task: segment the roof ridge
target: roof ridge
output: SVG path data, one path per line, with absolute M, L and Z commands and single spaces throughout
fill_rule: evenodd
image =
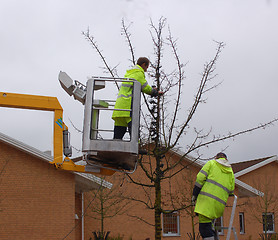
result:
M 275 156 L 276 155 L 273 155 L 271 156 L 260 158 L 248 160 L 238 162 L 232 163 L 230 164 L 232 165 L 246 163 L 248 163 L 256 161 L 264 161 Z
M 250 172 L 266 165 L 274 161 L 276 161 L 278 160 L 277 155 L 275 155 L 271 157 L 261 158 L 263 159 L 258 159 L 253 161 L 253 164 L 247 164 L 251 162 L 242 162 L 242 164 L 240 165 L 238 164 L 237 166 L 233 165 L 232 166 L 235 173 L 236 178 L 237 177 L 241 176 Z

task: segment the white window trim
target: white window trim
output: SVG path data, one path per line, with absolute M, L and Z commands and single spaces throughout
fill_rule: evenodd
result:
M 242 225 L 243 223 L 242 227 L 243 231 L 240 231 L 240 234 L 245 234 L 245 222 L 244 213 L 243 212 L 239 212 L 239 218 L 242 218 Z M 241 225 L 239 228 L 241 229 Z M 240 225 L 240 220 L 239 223 Z
M 162 214 L 162 235 L 166 237 L 175 236 L 180 236 L 180 218 L 179 214 L 177 214 L 177 233 L 173 233 L 169 232 L 168 233 L 164 233 L 164 228 L 163 230 L 164 223 L 163 225 L 164 221 L 163 220 L 164 214 Z M 173 213 L 179 213 L 176 211 L 174 212 Z
M 267 229 L 266 233 L 275 233 L 275 220 L 274 216 L 275 218 L 274 213 L 266 213 L 266 215 L 272 215 L 273 221 L 272 226 L 273 224 L 273 231 L 268 231 Z M 263 217 L 265 213 L 263 213 L 262 216 Z M 263 229 L 263 234 L 265 232 Z

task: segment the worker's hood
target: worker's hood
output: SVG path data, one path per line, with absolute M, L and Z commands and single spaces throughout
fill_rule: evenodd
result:
M 219 163 L 218 165 L 222 171 L 222 172 L 229 173 L 227 172 L 232 172 L 232 170 L 231 166 L 228 161 L 229 160 L 227 160 L 224 158 L 218 158 L 220 159 L 215 159 L 216 162 Z
M 128 74 L 138 72 L 143 72 L 144 74 L 144 72 L 143 68 L 139 65 L 137 65 L 133 66 L 130 70 L 129 68 L 126 72 Z
M 216 161 L 222 165 L 227 167 L 231 167 L 231 166 L 228 161 L 227 159 L 223 158 L 218 158 L 220 159 L 215 159 Z

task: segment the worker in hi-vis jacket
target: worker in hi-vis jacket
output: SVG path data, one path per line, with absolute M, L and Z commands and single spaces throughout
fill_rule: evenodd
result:
M 233 171 L 227 159 L 226 154 L 222 153 L 218 153 L 214 159 L 207 162 L 202 168 L 197 175 L 195 185 L 193 190 L 192 203 L 195 207 L 194 212 L 198 215 L 199 219 L 199 231 L 203 239 L 210 240 L 214 240 L 215 232 L 213 229 L 212 220 L 216 219 L 222 216 L 225 208 L 228 197 L 232 195 L 234 190 L 235 184 L 235 180 Z
M 144 57 L 140 57 L 137 61 L 136 65 L 130 69 L 126 71 L 125 78 L 129 79 L 134 79 L 138 81 L 141 85 L 142 92 L 152 96 L 153 97 L 164 94 L 156 89 L 151 87 L 148 83 L 145 78 L 145 73 L 148 68 L 150 63 L 149 59 Z M 131 135 L 131 112 L 127 111 L 114 110 L 113 113 L 112 118 L 115 122 L 114 127 L 114 139 L 122 139 L 128 127 L 128 129 Z M 132 81 L 128 82 L 123 82 L 120 88 L 117 99 L 115 105 L 115 109 L 131 109 L 133 85 Z

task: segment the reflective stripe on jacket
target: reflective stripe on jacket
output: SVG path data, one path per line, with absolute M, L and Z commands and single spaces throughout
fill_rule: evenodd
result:
M 115 109 L 131 109 L 133 87 L 133 85 L 132 81 L 128 82 L 123 82 L 120 88 L 116 102 L 115 107 Z M 141 85 L 142 92 L 143 92 L 150 95 L 152 94 L 152 88 L 148 83 L 145 78 L 145 74 L 143 69 L 140 65 L 135 65 L 134 67 L 128 70 L 127 71 L 124 77 L 127 78 L 131 78 L 137 80 Z M 116 111 L 113 111 L 112 119 L 114 119 L 118 117 L 130 117 L 130 112 L 128 111 L 120 111 L 114 110 Z
M 232 168 L 223 165 L 219 163 L 215 160 L 211 160 L 206 163 L 197 175 L 197 177 L 195 185 L 201 189 L 200 193 L 198 195 L 195 208 L 195 212 L 199 214 L 203 215 L 211 219 L 215 219 L 222 216 L 225 208 L 228 197 L 233 194 L 235 183 L 234 174 Z

